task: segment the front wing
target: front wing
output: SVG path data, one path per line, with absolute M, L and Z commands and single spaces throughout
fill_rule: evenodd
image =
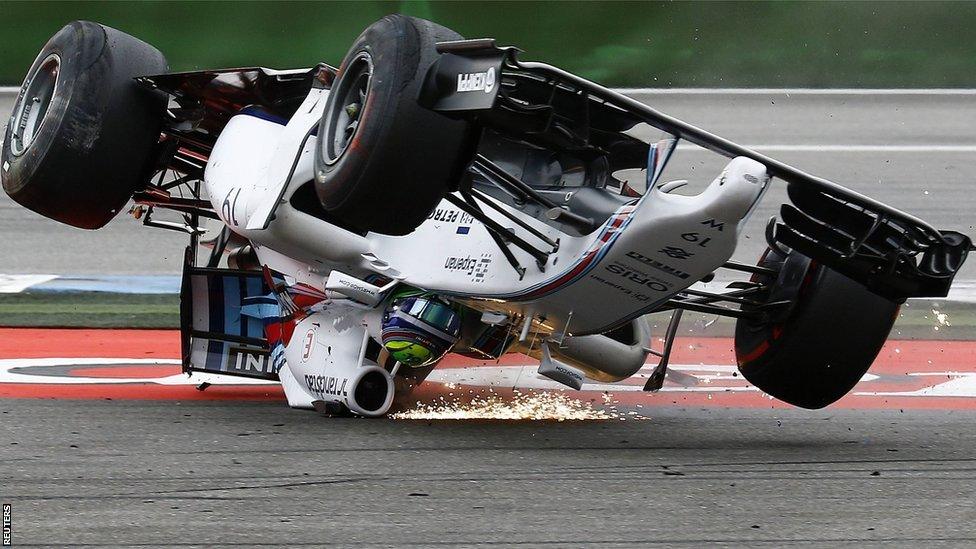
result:
M 492 39 L 439 43 L 438 50 L 443 54 L 429 72 L 420 101 L 428 107 L 449 115 L 476 118 L 481 125 L 549 148 L 600 149 L 617 155 L 619 165 L 633 164 L 634 159 L 645 158 L 647 153 L 622 133 L 642 122 L 726 157 L 747 157 L 765 165 L 770 175 L 786 182 L 791 203 L 782 205 L 779 219 L 770 220 L 766 233 L 770 244 L 790 247 L 858 281 L 876 293 L 899 301 L 909 297 L 944 297 L 973 245 L 969 237 L 954 231 L 939 230 L 920 219 L 830 181 L 805 172 L 662 113 L 620 93 L 544 63 L 518 61 L 516 48 L 496 46 Z

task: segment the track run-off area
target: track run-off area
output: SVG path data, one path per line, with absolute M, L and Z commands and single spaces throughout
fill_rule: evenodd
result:
M 181 373 L 178 330 L 0 329 L 0 398 L 106 399 L 125 400 L 270 400 L 284 404 L 284 395 L 278 385 L 248 379 L 197 373 L 191 375 Z M 680 337 L 676 342 L 668 379 L 660 393 L 645 393 L 641 387 L 656 363 L 650 362 L 637 376 L 618 384 L 587 383 L 581 392 L 570 391 L 536 373 L 537 361 L 523 355 L 508 355 L 497 361 L 479 361 L 450 354 L 409 401 L 399 404 L 404 409 L 436 407 L 446 415 L 453 410 L 462 415 L 472 399 L 493 396 L 501 399 L 543 391 L 556 391 L 589 408 L 602 409 L 626 410 L 639 417 L 658 407 L 689 406 L 749 408 L 790 408 L 753 388 L 735 370 L 731 338 Z M 942 341 L 888 340 L 872 368 L 850 395 L 835 404 L 833 408 L 880 408 L 976 410 L 976 341 Z
M 728 338 L 680 338 L 675 354 L 673 375 L 659 394 L 642 393 L 639 380 L 616 387 L 589 386 L 580 392 L 552 390 L 520 356 L 487 364 L 449 356 L 398 415 L 381 419 L 336 418 L 288 408 L 278 386 L 180 374 L 178 333 L 171 330 L 97 330 L 3 329 L 0 336 L 0 498 L 12 506 L 14 546 L 93 547 L 337 546 L 342 547 L 433 546 L 666 547 L 817 545 L 957 547 L 974 544 L 972 495 L 976 489 L 976 386 L 973 369 L 976 341 L 889 341 L 872 370 L 850 395 L 825 410 L 796 410 L 763 396 L 734 375 Z

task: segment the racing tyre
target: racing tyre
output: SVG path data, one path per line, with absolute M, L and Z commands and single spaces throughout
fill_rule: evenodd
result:
M 75 21 L 65 26 L 46 43 L 27 74 L 6 130 L 2 150 L 2 185 L 7 194 L 20 204 L 47 217 L 80 228 L 97 229 L 109 222 L 143 182 L 152 162 L 152 151 L 157 142 L 166 106 L 166 94 L 144 89 L 133 81 L 133 77 L 167 72 L 167 63 L 163 55 L 150 45 L 119 31 L 93 22 Z
M 794 251 L 784 255 L 768 249 L 758 265 L 776 270 L 779 275 L 756 275 L 752 280 L 771 285 L 765 299 L 766 303 L 789 302 L 789 307 L 765 321 L 744 318 L 737 320 L 735 332 L 735 349 L 739 370 L 750 383 L 773 397 L 802 408 L 817 409 L 833 403 L 849 392 L 870 367 L 885 341 L 898 314 L 899 304 L 870 292 L 862 285 Z
M 468 122 L 449 118 L 419 105 L 418 99 L 427 71 L 438 56 L 434 46 L 437 42 L 463 39 L 458 33 L 429 21 L 400 15 L 390 15 L 369 26 L 356 40 L 341 64 L 319 126 L 315 160 L 316 190 L 324 210 L 351 229 L 395 235 L 409 234 L 425 219 L 461 173 L 471 134 Z

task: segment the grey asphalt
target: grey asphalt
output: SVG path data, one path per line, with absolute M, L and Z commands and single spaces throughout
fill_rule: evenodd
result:
M 722 136 L 749 145 L 791 145 L 976 146 L 976 95 L 817 95 L 771 92 L 758 94 L 634 94 L 638 99 Z M 0 272 L 11 274 L 178 274 L 186 238 L 181 234 L 142 227 L 138 221 L 123 215 L 99 231 L 85 231 L 64 226 L 23 209 L 0 192 L 0 257 L 5 258 Z M 767 154 L 833 180 L 919 216 L 940 228 L 976 233 L 976 152 L 874 152 L 833 150 L 829 152 L 797 151 L 771 152 Z M 677 151 L 664 179 L 690 179 L 692 189 L 714 179 L 725 162 L 717 156 L 694 151 Z M 781 185 L 775 186 L 749 223 L 735 258 L 754 262 L 764 248 L 762 228 L 786 196 Z M 970 261 L 958 279 L 976 279 L 976 261 Z M 5 120 L 12 105 L 11 96 L 0 97 L 0 116 Z
M 275 404 L 8 400 L 0 402 L 0 500 L 12 504 L 13 546 L 320 546 L 495 546 L 624 547 L 651 546 L 959 547 L 976 545 L 974 493 L 976 489 L 976 414 L 959 412 L 710 410 L 652 409 L 643 421 L 523 422 L 326 419 Z

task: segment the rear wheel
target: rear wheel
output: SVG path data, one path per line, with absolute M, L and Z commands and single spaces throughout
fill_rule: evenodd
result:
M 133 81 L 134 77 L 167 72 L 167 63 L 162 54 L 150 45 L 117 30 L 93 22 L 75 21 L 65 26 L 46 43 L 25 78 L 5 134 L 2 152 L 2 186 L 15 201 L 42 215 L 80 228 L 97 229 L 111 220 L 143 182 L 151 167 L 153 149 L 157 142 L 166 106 L 166 94 L 144 89 Z
M 413 231 L 430 213 L 460 174 L 471 135 L 468 122 L 449 118 L 419 105 L 417 100 L 427 72 L 438 56 L 435 47 L 437 42 L 463 39 L 459 34 L 432 22 L 400 15 L 390 15 L 371 25 L 357 39 L 341 64 L 320 123 L 316 153 L 316 190 L 324 209 L 347 226 L 358 230 L 400 235 Z
M 790 308 L 767 320 L 739 319 L 736 324 L 735 350 L 740 372 L 748 381 L 771 396 L 803 408 L 821 408 L 834 402 L 849 392 L 870 367 L 885 341 L 897 316 L 899 304 L 870 292 L 862 285 L 794 251 L 784 255 L 769 249 L 759 264 L 777 271 L 777 277 L 759 275 L 754 279 L 770 286 L 766 302 L 789 301 Z

